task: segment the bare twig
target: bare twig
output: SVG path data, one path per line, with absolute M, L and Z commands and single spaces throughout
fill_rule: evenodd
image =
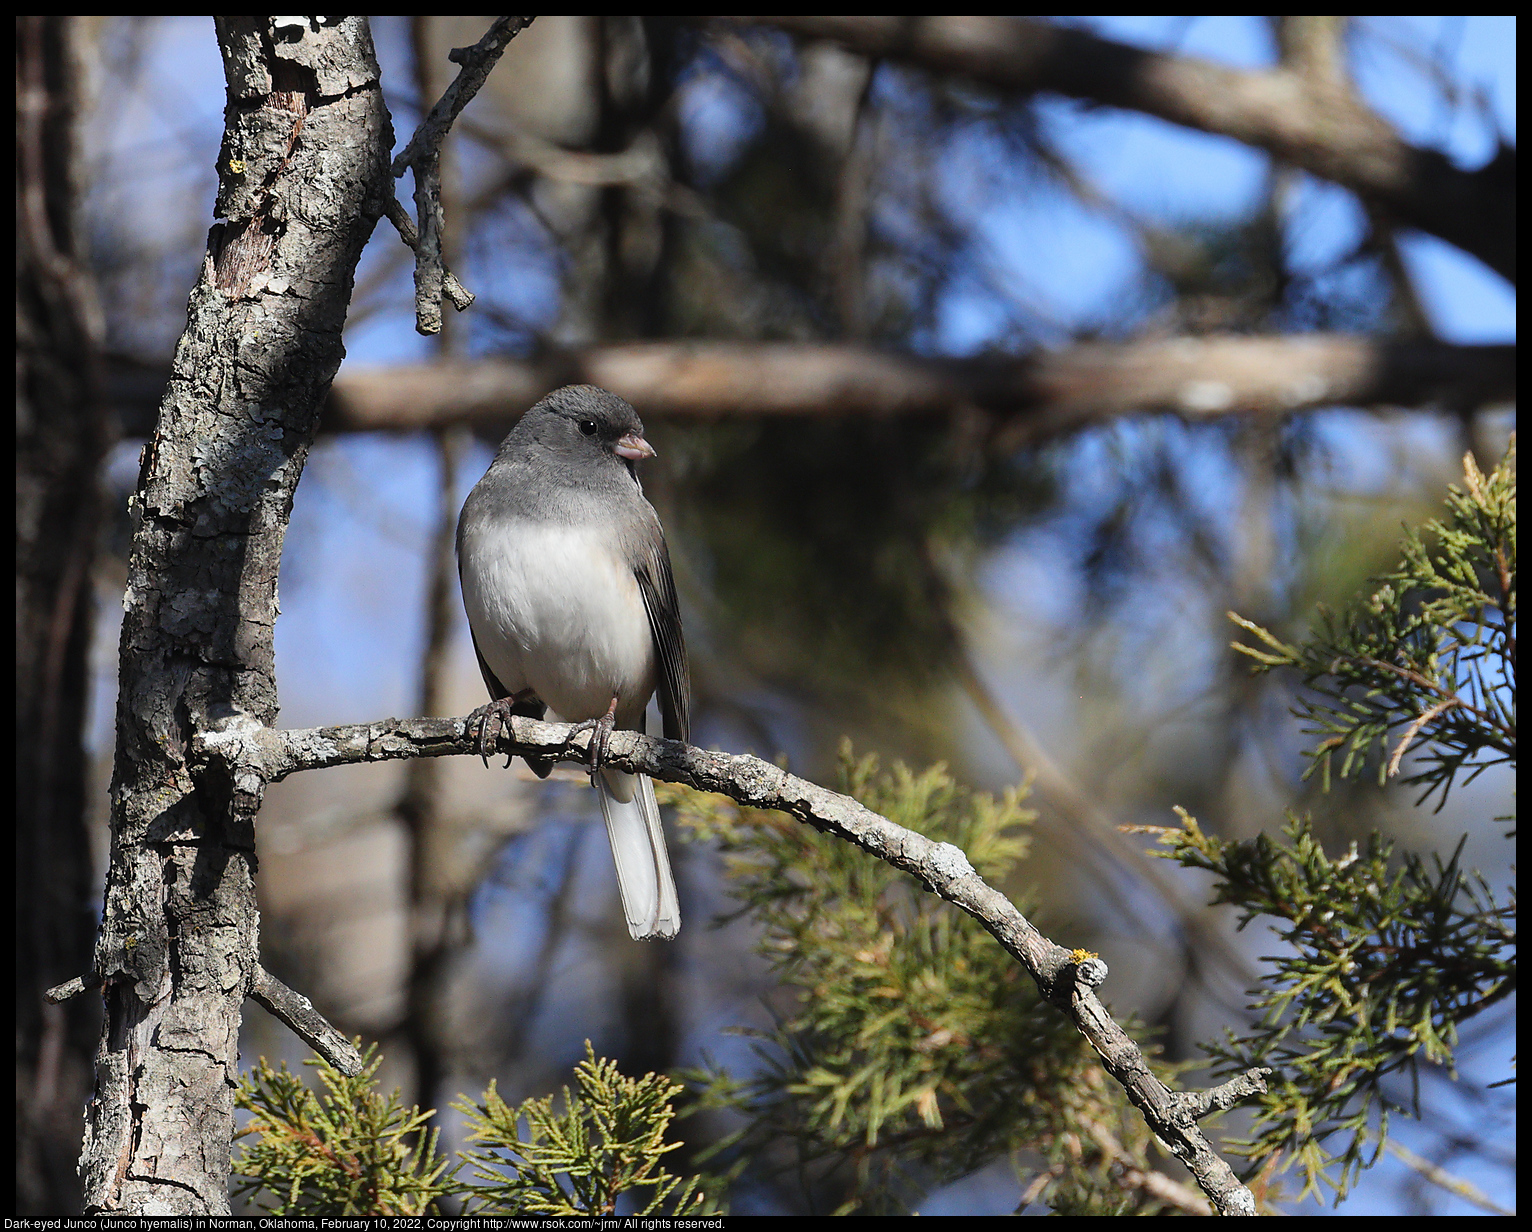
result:
M 1403 755 L 1425 725 L 1449 709 L 1465 706 L 1461 698 L 1454 696 L 1438 702 L 1419 715 L 1409 725 L 1403 734 L 1387 766 L 1387 777 L 1393 777 L 1398 772 Z
M 290 988 L 261 967 L 256 968 L 250 994 L 260 1004 L 291 1029 L 325 1061 L 344 1074 L 353 1077 L 361 1073 L 363 1068 L 362 1059 L 351 1042 L 319 1013 L 308 999 Z
M 1227 1110 L 1254 1095 L 1265 1091 L 1264 1076 L 1271 1073 L 1270 1069 L 1263 1068 L 1238 1075 L 1217 1087 L 1200 1091 L 1185 1091 L 1177 1094 L 1183 1109 L 1198 1120 L 1213 1113 Z
M 1497 1203 L 1471 1183 L 1450 1173 L 1435 1163 L 1411 1151 L 1392 1137 L 1386 1141 L 1386 1148 L 1403 1163 L 1428 1181 L 1491 1213 L 1504 1216 L 1514 1216 L 1516 1212 Z
M 613 767 L 717 793 L 754 808 L 778 810 L 853 844 L 911 875 L 936 894 L 970 914 L 1027 968 L 1044 998 L 1069 1015 L 1158 1136 L 1189 1169 L 1222 1215 L 1254 1215 L 1254 1199 L 1196 1125 L 1198 1103 L 1170 1089 L 1153 1073 L 1138 1046 L 1115 1021 L 1092 989 L 1105 978 L 1105 964 L 1095 957 L 1065 950 L 1040 933 L 1009 899 L 979 877 L 959 847 L 934 841 L 876 814 L 853 799 L 828 790 L 752 756 L 707 751 L 682 743 L 621 731 L 612 734 L 606 760 Z M 361 762 L 478 753 L 478 727 L 469 719 L 415 719 L 290 731 L 240 724 L 199 736 L 193 753 L 221 764 L 234 778 L 274 781 L 301 770 Z M 515 716 L 497 743 L 497 751 L 542 761 L 588 762 L 590 732 Z M 1251 1093 L 1265 1089 L 1262 1071 L 1250 1071 L 1245 1080 Z
M 441 254 L 441 235 L 444 222 L 440 198 L 440 146 L 456 117 L 478 91 L 510 41 L 535 19 L 531 17 L 500 17 L 474 47 L 454 50 L 449 57 L 461 66 L 459 74 L 417 129 L 407 146 L 393 161 L 392 172 L 396 179 L 413 167 L 415 178 L 415 199 L 419 234 L 416 245 L 416 295 L 417 331 L 428 336 L 441 330 L 440 303 L 446 276 Z
M 319 1013 L 308 999 L 287 986 L 263 968 L 257 968 L 251 987 L 251 996 L 310 1045 L 319 1056 L 349 1076 L 360 1074 L 363 1062 L 351 1042 Z M 61 1003 L 89 989 L 99 987 L 103 982 L 100 974 L 92 972 L 72 979 L 45 992 L 46 999 L 53 1004 Z
M 390 196 L 386 215 L 396 228 L 405 244 L 419 256 L 421 251 L 419 237 L 413 221 L 396 196 Z M 443 291 L 452 302 L 457 311 L 464 311 L 475 302 L 476 297 L 444 266 L 443 271 Z
M 1450 691 L 1451 686 L 1439 680 L 1434 680 L 1415 668 L 1402 666 L 1371 656 L 1358 656 L 1355 661 L 1359 664 L 1394 676 L 1413 684 L 1426 692 L 1435 694 L 1450 705 L 1435 707 L 1415 723 L 1427 721 L 1448 709 L 1460 709 L 1466 711 L 1491 730 L 1498 739 L 1492 741 L 1493 746 L 1502 751 L 1515 754 L 1515 734 L 1513 726 L 1503 717 L 1488 709 L 1476 706 Z M 1403 746 L 1396 753 L 1402 758 Z M 1408 734 L 1412 740 L 1416 729 Z
M 461 66 L 459 74 L 420 125 L 406 148 L 395 157 L 391 168 L 396 179 L 425 152 L 438 148 L 457 116 L 478 91 L 510 41 L 533 22 L 535 17 L 499 17 L 477 44 L 470 48 L 454 49 L 448 58 Z
M 103 980 L 98 973 L 92 972 L 84 975 L 75 977 L 61 984 L 46 990 L 44 994 L 46 1001 L 55 1004 L 60 1004 L 82 993 L 88 989 L 99 987 Z

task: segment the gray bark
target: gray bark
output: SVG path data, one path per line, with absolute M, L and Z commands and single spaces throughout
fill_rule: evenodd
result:
M 224 221 L 213 228 L 154 434 L 143 451 L 124 607 L 105 919 L 95 955 L 106 1009 L 81 1167 L 87 1211 L 146 1214 L 226 1213 L 240 1012 L 259 970 L 253 826 L 265 783 L 221 773 L 194 756 L 194 736 L 231 725 L 274 723 L 278 709 L 273 667 L 278 565 L 294 492 L 332 379 L 343 355 L 341 336 L 357 259 L 391 192 L 388 157 L 392 137 L 366 18 L 227 18 L 216 22 L 229 85 L 217 212 Z

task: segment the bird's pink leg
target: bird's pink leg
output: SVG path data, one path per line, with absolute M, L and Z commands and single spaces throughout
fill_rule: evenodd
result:
M 590 769 L 593 776 L 600 769 L 605 759 L 609 740 L 615 725 L 615 714 L 618 698 L 614 696 L 606 714 L 596 719 L 589 719 L 573 725 L 573 732 L 586 731 L 593 731 L 590 743 Z

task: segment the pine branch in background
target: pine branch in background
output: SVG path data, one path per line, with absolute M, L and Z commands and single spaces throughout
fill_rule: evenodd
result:
M 1339 1200 L 1385 1148 L 1391 1111 L 1418 1111 L 1419 1077 L 1430 1067 L 1452 1075 L 1460 1025 L 1514 994 L 1516 979 L 1515 903 L 1502 907 L 1482 875 L 1459 868 L 1464 839 L 1448 862 L 1405 854 L 1374 832 L 1366 852 L 1328 858 L 1305 821 L 1290 816 L 1285 844 L 1267 837 L 1232 843 L 1207 834 L 1182 810 L 1182 828 L 1158 832 L 1168 858 L 1215 874 L 1215 901 L 1237 905 L 1243 926 L 1256 919 L 1269 925 L 1286 946 L 1251 1003 L 1259 1025 L 1210 1049 L 1223 1073 L 1269 1064 L 1279 1071 L 1257 1105 L 1253 1134 L 1235 1146 L 1252 1160 L 1252 1170 L 1297 1166 L 1305 1195 L 1327 1184 Z M 1337 754 L 1342 778 L 1375 763 L 1380 784 L 1398 771 L 1407 750 L 1419 768 L 1404 780 L 1445 801 L 1451 786 L 1515 759 L 1515 438 L 1502 462 L 1488 478 L 1466 457 L 1464 486 L 1450 488 L 1445 516 L 1405 535 L 1401 563 L 1373 592 L 1339 615 L 1324 614 L 1319 632 L 1307 642 L 1288 646 L 1266 630 L 1231 613 L 1265 648 L 1235 645 L 1266 669 L 1295 668 L 1313 691 L 1296 708 L 1320 742 L 1311 755 L 1327 786 Z M 1412 1093 L 1407 1101 L 1396 1093 L 1405 1078 Z
M 374 1044 L 365 1051 L 363 1072 L 350 1078 L 324 1062 L 312 1062 L 327 1093 L 323 1098 L 283 1065 L 274 1071 L 264 1058 L 240 1081 L 235 1106 L 256 1115 L 236 1138 L 256 1137 L 234 1162 L 234 1173 L 245 1178 L 233 1193 L 275 1200 L 262 1208 L 275 1214 L 313 1217 L 423 1214 L 454 1187 L 449 1161 L 436 1153 L 437 1133 L 425 1131 L 430 1114 L 401 1104 L 397 1092 L 385 1099 L 375 1088 L 375 1076 L 382 1059 Z
M 1466 456 L 1464 487 L 1450 487 L 1446 516 L 1406 533 L 1399 568 L 1382 578 L 1372 596 L 1337 616 L 1322 609 L 1319 634 L 1295 647 L 1232 612 L 1229 617 L 1261 641 L 1265 649 L 1234 642 L 1234 648 L 1257 661 L 1260 670 L 1297 668 L 1313 692 L 1300 701 L 1300 714 L 1321 741 L 1311 755 L 1327 789 L 1337 753 L 1341 778 L 1356 775 L 1371 762 L 1381 783 L 1399 771 L 1405 752 L 1418 745 L 1415 771 L 1402 781 L 1424 786 L 1423 801 L 1440 791 L 1439 809 L 1454 781 L 1469 782 L 1489 767 L 1515 761 L 1515 440 L 1501 463 L 1487 479 Z
M 729 1109 L 749 1119 L 746 1127 L 710 1154 L 747 1163 L 756 1180 L 797 1170 L 805 1193 L 837 1213 L 908 1213 L 923 1194 L 1002 1157 L 1043 1159 L 1033 1195 L 1061 1214 L 1155 1213 L 1173 1205 L 1157 1182 L 1175 1183 L 1153 1170 L 1151 1135 L 1069 1020 L 1039 1003 L 1031 980 L 971 918 L 917 887 L 888 865 L 776 814 L 746 809 L 729 800 L 666 786 L 682 827 L 723 852 L 733 895 L 760 930 L 759 949 L 781 984 L 798 991 L 797 1004 L 771 1031 L 756 1033 L 761 1070 L 746 1082 L 714 1070 L 692 1075 L 699 1086 L 696 1110 Z M 1011 788 L 1000 799 L 967 793 L 940 765 L 918 774 L 900 765 L 879 775 L 875 758 L 854 759 L 844 747 L 840 789 L 899 824 L 961 847 L 982 877 L 995 884 L 1014 869 L 1026 851 L 1024 790 Z
M 662 1168 L 663 1156 L 682 1145 L 664 1138 L 674 1114 L 671 1101 L 684 1088 L 654 1073 L 637 1080 L 624 1077 L 610 1059 L 597 1059 L 586 1040 L 586 1060 L 575 1068 L 578 1095 L 563 1088 L 564 1112 L 555 1112 L 553 1097 L 527 1100 L 513 1109 L 499 1097 L 493 1081 L 481 1105 L 462 1100 L 453 1106 L 465 1114 L 476 1149 L 465 1153 L 478 1183 L 462 1188 L 470 1214 L 615 1215 L 620 1196 L 629 1194 L 635 1216 L 706 1214 L 716 1209 L 693 1178 L 685 1181 Z

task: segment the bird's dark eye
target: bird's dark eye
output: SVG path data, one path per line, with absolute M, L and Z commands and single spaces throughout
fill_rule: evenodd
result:
M 591 419 L 583 419 L 578 422 L 579 430 L 586 436 L 594 436 L 597 431 L 597 422 Z

